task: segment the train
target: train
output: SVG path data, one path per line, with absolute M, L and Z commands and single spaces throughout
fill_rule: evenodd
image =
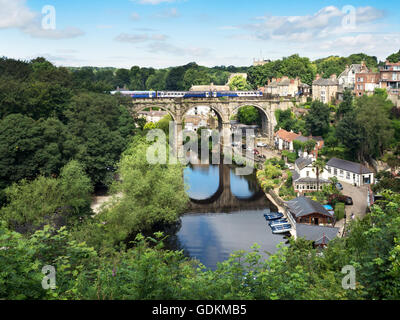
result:
M 172 98 L 210 98 L 233 97 L 258 97 L 263 96 L 263 91 L 218 91 L 220 92 L 212 91 L 111 91 L 110 93 L 113 95 L 119 93 L 125 96 L 129 96 L 134 99 L 149 99 Z

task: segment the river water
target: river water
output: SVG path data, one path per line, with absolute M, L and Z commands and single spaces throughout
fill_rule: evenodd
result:
M 260 250 L 272 253 L 276 252 L 278 243 L 286 242 L 284 235 L 273 235 L 264 217 L 264 212 L 277 210 L 264 194 L 256 181 L 255 172 L 248 176 L 240 176 L 236 175 L 235 167 L 224 165 L 191 165 L 185 169 L 184 174 L 185 181 L 189 188 L 188 194 L 191 199 L 190 208 L 186 214 L 181 218 L 181 223 L 171 240 L 174 249 L 183 249 L 187 255 L 198 260 L 208 268 L 215 269 L 218 263 L 228 259 L 231 253 L 240 250 L 249 251 L 256 242 L 261 246 Z M 265 258 L 269 255 L 265 253 Z

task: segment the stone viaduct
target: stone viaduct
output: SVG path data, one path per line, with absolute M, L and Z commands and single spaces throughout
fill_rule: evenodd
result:
M 231 139 L 232 135 L 230 119 L 233 115 L 237 113 L 240 108 L 246 106 L 253 106 L 259 110 L 262 120 L 262 134 L 268 138 L 271 145 L 273 142 L 273 137 L 274 129 L 277 124 L 275 113 L 276 110 L 285 110 L 289 108 L 293 105 L 292 100 L 283 98 L 270 98 L 264 96 L 260 97 L 217 98 L 205 98 L 189 99 L 179 98 L 145 99 L 133 99 L 131 112 L 139 112 L 151 107 L 156 107 L 168 112 L 171 116 L 175 124 L 176 142 L 179 147 L 183 144 L 182 125 L 184 118 L 188 111 L 196 107 L 209 107 L 216 113 L 219 123 L 219 127 L 222 137 L 222 145 L 231 145 Z

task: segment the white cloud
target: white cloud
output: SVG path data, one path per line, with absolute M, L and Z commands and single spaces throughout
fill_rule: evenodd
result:
M 311 15 L 299 16 L 267 16 L 254 18 L 259 22 L 242 26 L 243 29 L 247 29 L 254 33 L 257 39 L 265 40 L 270 39 L 296 41 L 300 42 L 312 40 L 314 38 L 321 38 L 352 32 L 359 32 L 364 29 L 370 30 L 372 24 L 385 16 L 384 11 L 371 7 L 360 7 L 356 9 L 356 27 L 350 30 L 345 25 L 341 24 L 346 13 L 334 6 L 328 6 Z
M 18 28 L 23 27 L 32 22 L 35 18 L 37 14 L 31 11 L 26 7 L 25 0 L 0 0 L 0 28 Z
M 134 34 L 120 33 L 115 39 L 115 40 L 120 42 L 135 43 L 140 43 L 150 41 L 163 41 L 167 39 L 167 36 L 163 34 L 150 34 L 152 35 L 146 34 Z
M 46 30 L 41 27 L 41 21 L 39 13 L 30 10 L 27 6 L 25 0 L 0 0 L 0 29 L 12 28 L 16 28 L 29 35 L 36 38 L 59 39 L 74 38 L 84 34 L 83 30 L 73 27 L 68 27 L 65 29 Z

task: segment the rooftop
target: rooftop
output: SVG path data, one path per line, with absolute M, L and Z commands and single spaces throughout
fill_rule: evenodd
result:
M 327 79 L 321 78 L 316 80 L 311 84 L 315 85 L 324 86 L 335 86 L 339 85 L 339 83 L 337 79 L 334 80 L 329 78 L 330 79 Z
M 330 241 L 337 237 L 339 230 L 338 228 L 312 225 L 301 224 L 297 224 L 296 226 L 297 238 L 305 238 L 306 240 L 313 241 L 316 245 L 326 244 Z
M 275 133 L 275 137 L 276 136 L 288 142 L 291 142 L 300 136 L 299 134 L 293 132 L 289 132 L 283 129 L 281 129 Z
M 370 174 L 374 172 L 372 171 L 363 165 L 362 164 L 349 161 L 336 158 L 332 158 L 329 162 L 328 160 L 327 166 L 332 167 L 333 167 L 347 171 L 358 174 Z
M 296 166 L 301 170 L 308 166 L 312 164 L 312 162 L 313 162 L 311 158 L 306 158 L 300 157 L 302 158 L 298 158 L 295 162 Z
M 287 201 L 286 203 L 290 211 L 297 217 L 301 217 L 309 215 L 313 213 L 318 213 L 325 216 L 332 217 L 334 216 L 328 212 L 324 207 L 323 205 L 306 197 L 302 196 L 290 201 Z

